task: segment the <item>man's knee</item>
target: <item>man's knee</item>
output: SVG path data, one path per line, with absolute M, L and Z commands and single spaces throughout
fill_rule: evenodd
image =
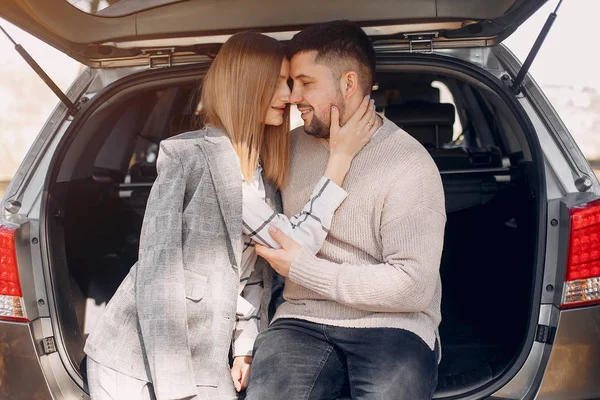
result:
M 437 384 L 437 363 L 431 356 L 425 357 L 415 357 L 404 359 L 401 364 L 396 366 L 395 371 L 388 375 L 386 379 L 381 379 L 379 390 L 387 395 L 381 398 L 404 400 L 412 400 L 421 399 L 426 400 L 431 399 L 435 391 Z
M 263 362 L 268 363 L 275 363 L 275 366 L 282 361 L 286 354 L 289 354 L 290 347 L 294 345 L 292 335 L 285 329 L 274 328 L 270 327 L 258 335 L 255 341 L 253 352 L 253 368 L 258 365 L 260 367 Z M 269 369 L 274 368 L 274 365 L 270 365 Z
M 399 400 L 412 399 L 425 400 L 431 398 L 437 384 L 437 361 L 436 352 L 431 350 L 428 345 L 412 332 L 385 329 L 380 332 L 380 337 L 386 339 L 387 346 L 376 346 L 372 348 L 363 349 L 363 357 L 351 357 L 349 368 L 349 376 L 354 399 L 390 399 Z

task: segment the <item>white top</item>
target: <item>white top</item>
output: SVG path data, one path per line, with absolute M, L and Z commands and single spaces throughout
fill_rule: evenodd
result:
M 237 307 L 233 346 L 233 356 L 252 355 L 253 345 L 259 330 L 260 308 L 263 288 L 262 271 L 255 271 L 255 264 L 258 257 L 254 249 L 254 241 L 274 248 L 279 248 L 278 243 L 269 235 L 268 228 L 272 223 L 314 255 L 321 249 L 329 230 L 334 213 L 348 195 L 343 189 L 325 177 L 321 178 L 314 188 L 309 200 L 300 213 L 288 219 L 285 215 L 274 212 L 265 201 L 265 191 L 262 176 L 262 169 L 260 165 L 254 173 L 253 182 L 242 182 L 243 204 L 243 240 L 244 244 L 241 263 L 239 293 Z

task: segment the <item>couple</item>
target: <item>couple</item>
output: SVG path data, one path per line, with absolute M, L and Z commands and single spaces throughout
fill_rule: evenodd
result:
M 89 388 L 92 399 L 234 399 L 245 387 L 247 400 L 336 399 L 347 389 L 353 399 L 430 399 L 437 382 L 441 290 L 439 271 L 445 221 L 443 189 L 437 168 L 423 146 L 383 116 L 376 115 L 370 96 L 374 73 L 374 51 L 366 34 L 357 26 L 344 20 L 311 26 L 294 36 L 286 49 L 278 41 L 256 33 L 236 34 L 224 44 L 203 81 L 201 97 L 205 128 L 163 140 L 157 166 L 159 174 L 150 194 L 141 234 L 139 260 L 122 283 L 87 342 Z M 297 104 L 305 126 L 289 133 L 289 103 Z M 277 277 L 285 277 L 282 303 L 277 294 Z

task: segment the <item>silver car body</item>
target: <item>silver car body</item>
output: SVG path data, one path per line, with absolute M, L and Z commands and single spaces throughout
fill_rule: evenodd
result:
M 600 306 L 590 306 L 568 310 L 560 308 L 563 266 L 566 259 L 566 242 L 569 234 L 568 207 L 596 199 L 600 194 L 600 186 L 590 166 L 554 110 L 533 80 L 528 76 L 525 94 L 518 95 L 518 100 L 530 119 L 542 149 L 547 199 L 546 235 L 540 241 L 545 249 L 542 271 L 536 283 L 540 293 L 539 306 L 533 311 L 537 316 L 538 329 L 532 331 L 527 341 L 525 352 L 503 379 L 476 393 L 459 397 L 462 399 L 513 399 L 568 400 L 600 398 Z M 46 123 L 9 186 L 2 202 L 1 224 L 19 228 L 16 247 L 25 311 L 30 322 L 0 322 L 0 367 L 1 394 L 14 399 L 28 398 L 83 399 L 88 397 L 78 366 L 72 365 L 57 322 L 51 274 L 52 268 L 46 245 L 43 206 L 47 195 L 44 191 L 50 165 L 60 142 L 73 119 L 64 105 L 59 103 Z M 99 61 L 94 68 L 85 69 L 66 93 L 74 104 L 83 104 L 109 85 L 132 74 L 153 68 L 190 63 L 208 63 L 210 58 L 200 55 L 177 55 L 153 52 L 138 58 Z M 504 75 L 515 76 L 521 66 L 518 60 L 501 43 L 490 47 L 433 48 L 433 54 L 464 61 L 491 74 L 501 82 Z M 124 48 L 156 48 L 165 43 L 158 40 L 133 41 L 118 44 Z M 404 43 L 393 46 L 375 47 L 380 54 L 411 51 Z M 195 39 L 207 43 L 221 43 L 229 36 L 225 34 Z M 280 39 L 290 38 L 295 31 L 271 32 Z M 367 32 L 381 32 L 392 27 L 368 27 Z M 588 179 L 589 188 L 581 192 L 580 179 Z

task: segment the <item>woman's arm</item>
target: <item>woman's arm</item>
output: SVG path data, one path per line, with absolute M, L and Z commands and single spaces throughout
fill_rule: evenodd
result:
M 140 240 L 140 247 L 136 278 L 136 305 L 144 349 L 147 357 L 152 382 L 157 399 L 185 398 L 196 394 L 196 390 L 193 366 L 188 340 L 184 272 L 182 256 L 182 214 L 186 182 L 183 165 L 176 151 L 177 142 L 167 141 L 162 143 L 157 162 L 158 176 L 151 190 L 145 213 Z
M 273 223 L 314 255 L 321 249 L 329 230 L 334 213 L 348 195 L 341 187 L 354 157 L 369 141 L 376 130 L 376 118 L 374 105 L 366 95 L 359 108 L 342 128 L 339 124 L 339 111 L 337 107 L 332 107 L 330 137 L 330 157 L 323 177 L 319 180 L 302 212 L 288 219 L 284 214 L 275 213 L 265 201 L 258 189 L 247 183 L 242 184 L 243 202 L 243 232 L 257 242 L 275 248 L 280 248 L 279 244 L 269 235 L 268 228 Z M 253 272 L 238 299 L 238 309 L 233 344 L 234 365 L 231 371 L 232 378 L 237 391 L 247 386 L 247 378 L 254 340 L 258 334 L 260 301 L 262 294 L 262 272 Z
M 257 189 L 247 184 L 243 184 L 243 232 L 259 243 L 276 249 L 281 248 L 268 232 L 268 227 L 272 224 L 276 226 L 298 243 L 310 250 L 311 254 L 316 254 L 322 246 L 329 230 L 334 213 L 348 195 L 341 187 L 353 159 L 363 147 L 367 144 L 377 128 L 375 109 L 373 102 L 366 96 L 357 110 L 344 125 L 340 128 L 339 109 L 334 106 L 331 112 L 330 143 L 330 156 L 324 175 L 319 181 L 313 190 L 309 200 L 300 213 L 288 219 L 285 215 L 276 213 L 265 203 Z
M 235 360 L 231 370 L 231 374 L 235 388 L 238 392 L 247 387 L 249 370 L 253 352 L 254 342 L 259 332 L 260 322 L 260 308 L 263 295 L 263 288 L 262 269 L 259 262 L 251 271 L 245 271 L 240 278 L 240 284 L 244 284 L 244 288 L 238 298 L 236 314 L 236 320 L 233 335 L 232 355 Z
M 259 243 L 274 248 L 279 248 L 277 242 L 273 240 L 268 231 L 268 227 L 272 224 L 278 227 L 297 242 L 315 254 L 320 250 L 329 230 L 334 213 L 348 194 L 340 187 L 323 176 L 315 187 L 309 200 L 304 207 L 302 212 L 288 219 L 284 214 L 280 214 L 272 210 L 262 197 L 259 191 L 251 185 L 243 184 L 243 232 Z

